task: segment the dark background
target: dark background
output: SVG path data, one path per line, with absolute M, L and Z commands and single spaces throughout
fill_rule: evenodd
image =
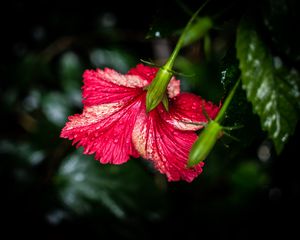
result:
M 98 238 L 151 239 L 155 238 L 234 239 L 272 239 L 279 236 L 289 240 L 296 235 L 299 222 L 299 127 L 290 139 L 281 155 L 277 156 L 271 143 L 260 129 L 258 118 L 253 114 L 241 88 L 236 101 L 244 101 L 242 109 L 231 109 L 232 114 L 243 120 L 244 129 L 230 133 L 242 139 L 239 143 L 225 138 L 219 142 L 207 160 L 203 173 L 192 183 L 166 181 L 165 177 L 156 172 L 144 159 L 133 159 L 121 166 L 104 166 L 95 161 L 92 156 L 85 156 L 68 142 L 58 137 L 68 115 L 80 112 L 82 108 L 80 92 L 82 74 L 85 69 L 111 67 L 125 73 L 143 59 L 151 59 L 159 63 L 165 58 L 176 42 L 176 32 L 184 26 L 190 17 L 177 1 L 45 1 L 35 2 L 14 0 L 1 5 L 1 98 L 0 179 L 1 199 L 0 203 L 1 235 L 17 236 L 44 239 L 61 239 L 94 237 Z M 183 79 L 182 88 L 199 94 L 217 103 L 225 93 L 220 80 L 224 56 L 234 50 L 235 30 L 240 17 L 249 11 L 257 12 L 257 20 L 262 20 L 270 2 L 292 6 L 294 1 L 264 1 L 261 5 L 254 2 L 242 4 L 235 1 L 211 1 L 203 13 L 215 17 L 216 26 L 211 32 L 213 44 L 213 60 L 208 61 L 203 55 L 201 41 L 182 50 L 177 66 L 179 72 L 197 71 L 199 77 L 195 79 Z M 194 11 L 203 1 L 187 1 L 183 4 Z M 285 56 L 290 64 L 300 66 L 294 57 Z M 278 46 L 270 40 L 270 47 Z M 157 32 L 162 38 L 154 38 Z M 286 41 L 290 40 L 286 34 Z

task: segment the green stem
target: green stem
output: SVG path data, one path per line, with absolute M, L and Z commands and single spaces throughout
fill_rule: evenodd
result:
M 179 52 L 182 47 L 184 42 L 185 36 L 193 22 L 196 18 L 199 13 L 206 5 L 210 0 L 207 0 L 193 15 L 185 27 L 176 45 L 174 50 L 166 63 L 163 67 L 167 70 L 171 70 L 174 64 L 176 58 Z
M 187 24 L 183 31 L 176 45 L 174 50 L 169 58 L 165 64 L 158 71 L 155 77 L 150 85 L 146 88 L 147 92 L 146 97 L 146 109 L 148 113 L 159 105 L 164 98 L 163 104 L 168 111 L 168 99 L 165 97 L 168 84 L 173 75 L 172 69 L 176 58 L 178 54 L 184 43 L 186 35 L 188 32 L 190 27 L 200 11 L 210 0 L 207 0 L 193 15 Z
M 240 77 L 237 82 L 236 82 L 234 86 L 231 90 L 229 94 L 226 98 L 224 103 L 216 118 L 215 119 L 216 122 L 221 123 L 225 116 L 226 111 L 233 97 L 238 86 L 240 82 Z

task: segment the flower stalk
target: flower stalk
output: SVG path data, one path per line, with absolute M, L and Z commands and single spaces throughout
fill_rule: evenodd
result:
M 146 108 L 147 112 L 149 112 L 158 106 L 161 101 L 167 111 L 168 109 L 168 104 L 167 97 L 166 93 L 167 87 L 173 75 L 173 68 L 175 61 L 176 57 L 177 57 L 180 50 L 183 46 L 187 45 L 188 39 L 188 34 L 192 27 L 192 23 L 194 22 L 196 18 L 199 13 L 208 2 L 208 0 L 195 12 L 185 27 L 172 53 L 167 61 L 158 71 L 156 76 L 150 85 L 146 88 L 147 92 L 146 99 Z M 207 18 L 203 18 L 202 22 L 203 30 L 201 30 L 201 35 L 204 35 L 212 26 L 212 24 L 207 24 Z M 200 19 L 198 22 L 202 21 Z

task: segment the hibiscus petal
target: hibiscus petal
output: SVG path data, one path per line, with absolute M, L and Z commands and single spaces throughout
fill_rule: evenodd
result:
M 95 71 L 93 70 L 86 70 L 83 76 L 84 80 L 83 93 L 83 102 L 85 106 L 89 106 L 109 103 L 120 102 L 126 102 L 130 100 L 135 96 L 139 95 L 142 91 L 142 87 L 146 86 L 148 83 L 148 81 L 136 75 L 123 75 L 119 73 L 114 70 L 106 68 L 104 71 L 99 69 Z
M 168 93 L 168 97 L 171 98 L 173 98 L 180 94 L 180 80 L 175 79 L 175 77 L 172 77 L 168 85 L 167 89 Z
M 202 162 L 192 168 L 186 168 L 189 152 L 193 144 L 197 138 L 197 135 L 193 132 L 187 131 L 183 131 L 176 129 L 164 119 L 167 115 L 161 103 L 157 108 L 147 114 L 146 115 L 145 110 L 141 111 L 138 117 L 134 128 L 132 137 L 134 145 L 143 158 L 151 160 L 154 162 L 155 166 L 161 173 L 166 174 L 169 181 L 177 181 L 181 179 L 190 182 L 202 172 L 202 166 L 205 164 Z
M 104 104 L 102 105 L 85 107 L 82 114 L 77 114 L 69 117 L 69 121 L 63 129 L 61 133 L 61 137 L 73 140 L 73 144 L 77 144 L 77 147 L 83 146 L 85 154 L 91 154 L 95 153 L 95 158 L 102 163 L 107 163 L 120 164 L 126 162 L 130 156 L 137 157 L 139 156 L 133 145 L 131 137 L 137 115 L 139 112 L 141 101 L 138 100 L 130 104 L 124 105 L 118 103 Z
M 152 81 L 155 77 L 158 70 L 158 68 L 154 67 L 146 66 L 142 64 L 138 64 L 135 68 L 130 69 L 127 74 L 128 75 L 134 75 L 138 76 L 142 79 L 146 80 L 148 83 L 148 84 L 152 82 Z
M 186 130 L 193 131 L 201 129 L 207 121 L 206 117 L 203 111 L 203 106 L 210 119 L 214 119 L 216 116 L 220 108 L 212 103 L 208 101 L 206 101 L 200 97 L 193 94 L 187 93 L 183 93 L 178 95 L 170 101 L 169 111 L 170 119 L 167 121 L 171 124 L 176 128 L 182 130 Z

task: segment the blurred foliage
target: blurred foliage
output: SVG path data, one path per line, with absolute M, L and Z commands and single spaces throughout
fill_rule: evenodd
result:
M 55 181 L 59 190 L 59 195 L 65 204 L 76 213 L 80 215 L 85 214 L 94 214 L 98 210 L 101 212 L 106 208 L 114 215 L 118 218 L 123 219 L 133 214 L 142 217 L 152 219 L 160 218 L 163 213 L 159 212 L 166 208 L 163 196 L 164 194 L 163 185 L 155 184 L 151 176 L 143 173 L 143 168 L 135 161 L 131 161 L 122 167 L 111 165 L 102 166 L 99 170 L 99 162 L 93 161 L 93 157 L 89 157 L 82 155 L 82 151 L 79 151 L 67 157 L 68 159 L 64 160 L 58 171 Z
M 67 141 L 59 138 L 60 131 L 68 116 L 81 111 L 81 97 L 82 75 L 85 69 L 110 67 L 124 73 L 143 59 L 151 59 L 158 64 L 163 62 L 173 47 L 179 34 L 191 15 L 205 1 L 155 1 L 144 3 L 133 1 L 88 2 L 72 1 L 43 1 L 39 3 L 30 3 L 26 1 L 12 0 L 1 10 L 11 14 L 0 14 L 3 34 L 1 45 L 1 126 L 0 149 L 1 159 L 0 176 L 1 198 L 0 205 L 2 228 L 0 238 L 7 232 L 11 237 L 19 235 L 33 238 L 56 239 L 83 237 L 137 239 L 169 238 L 176 237 L 193 238 L 252 239 L 258 236 L 269 238 L 274 236 L 288 238 L 298 232 L 292 219 L 300 213 L 298 204 L 300 195 L 298 150 L 299 144 L 298 101 L 292 97 L 294 85 L 299 83 L 299 78 L 290 77 L 291 69 L 299 70 L 299 36 L 295 25 L 298 21 L 299 3 L 295 0 L 264 0 L 259 2 L 227 0 L 211 0 L 203 9 L 198 17 L 208 17 L 214 22 L 205 46 L 196 31 L 192 43 L 182 49 L 175 65 L 183 90 L 193 92 L 216 103 L 222 101 L 240 74 L 244 78 L 246 68 L 252 76 L 244 79 L 244 88 L 240 87 L 231 104 L 224 122 L 225 126 L 244 126 L 229 133 L 240 141 L 223 136 L 205 162 L 204 172 L 192 183 L 166 181 L 165 177 L 156 172 L 148 162 L 141 159 L 134 159 L 120 166 L 101 165 L 90 156 L 84 155 Z M 267 133 L 260 126 L 260 121 L 264 121 L 267 104 L 276 104 L 276 100 L 283 106 L 271 112 L 280 115 L 285 122 L 289 137 L 284 144 L 275 138 L 275 146 Z M 280 96 L 286 97 L 286 102 L 281 99 L 261 101 L 249 96 L 249 84 L 258 81 L 271 81 Z M 243 25 L 238 28 L 242 16 L 255 16 L 253 34 Z M 250 48 L 249 40 L 260 48 L 250 60 L 245 49 Z M 279 60 L 285 68 L 276 69 Z M 259 68 L 254 68 L 255 61 L 260 61 Z M 258 115 L 254 114 L 255 106 L 259 107 Z M 276 154 L 275 148 L 282 151 L 280 155 Z M 234 46 L 238 34 L 237 50 Z M 259 72 L 265 72 L 264 78 Z

